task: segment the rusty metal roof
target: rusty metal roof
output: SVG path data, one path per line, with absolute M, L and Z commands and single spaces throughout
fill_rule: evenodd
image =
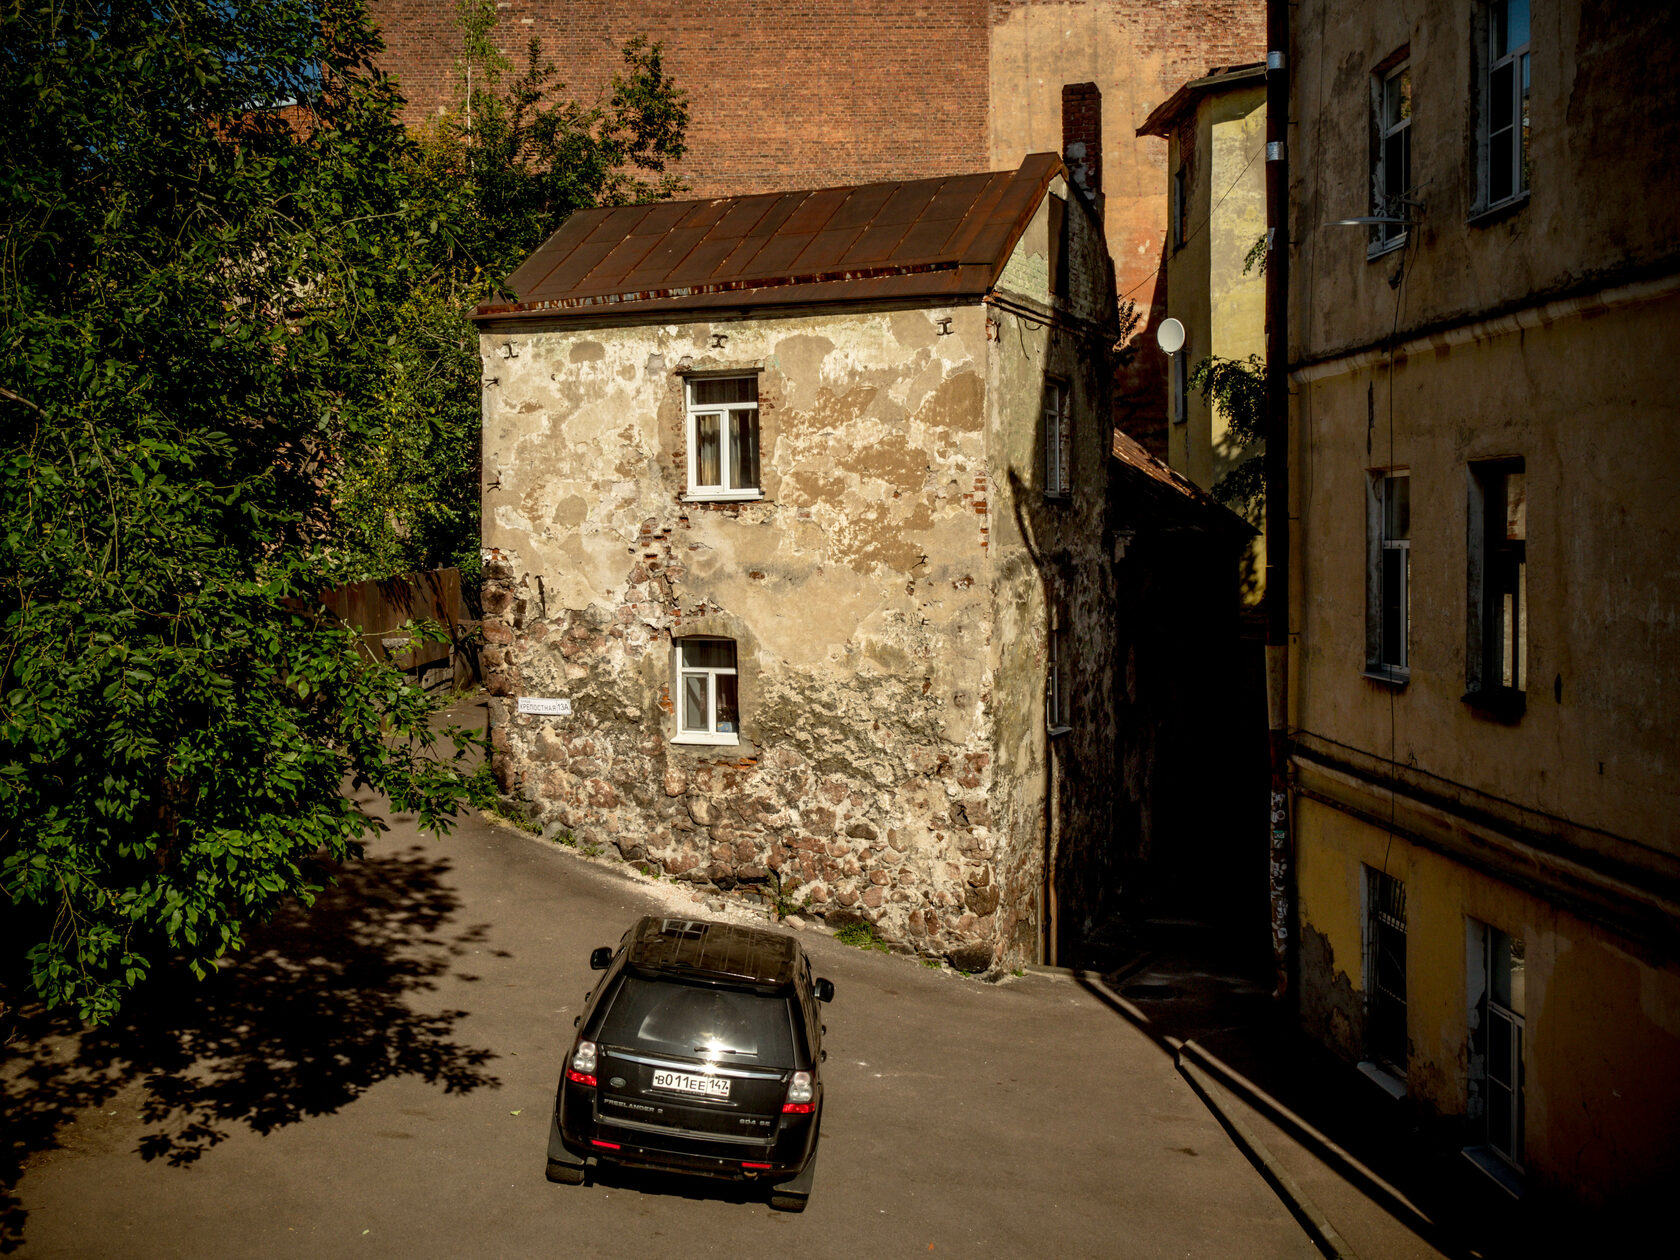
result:
M 1059 157 L 1049 153 L 1029 155 L 1017 170 L 740 197 L 601 208 L 576 212 L 516 270 L 507 283 L 516 300 L 482 303 L 473 314 L 478 321 L 542 317 L 604 317 L 653 310 L 760 307 L 921 298 L 949 301 L 982 296 L 991 287 L 1054 176 L 1065 173 Z
M 1243 541 L 1257 532 L 1250 524 L 1178 472 L 1154 457 L 1129 435 L 1118 429 L 1112 433 L 1111 454 L 1116 462 L 1119 481 L 1125 492 L 1119 516 L 1124 523 L 1148 527 L 1188 528 L 1215 532 Z
M 1181 117 L 1203 97 L 1238 88 L 1264 86 L 1266 73 L 1264 61 L 1210 68 L 1208 75 L 1182 84 L 1173 95 L 1156 107 L 1136 130 L 1136 135 L 1167 137 L 1178 124 Z

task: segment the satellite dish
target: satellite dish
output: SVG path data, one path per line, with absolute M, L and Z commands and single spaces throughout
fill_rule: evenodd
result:
M 1170 354 L 1177 353 L 1185 345 L 1186 335 L 1184 326 L 1178 319 L 1169 317 L 1160 324 L 1157 331 L 1157 341 L 1163 351 Z

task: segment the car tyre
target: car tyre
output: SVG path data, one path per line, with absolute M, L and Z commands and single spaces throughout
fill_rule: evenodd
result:
M 546 1170 L 547 1180 L 553 1183 L 569 1185 L 582 1185 L 586 1178 L 586 1167 L 549 1161 Z

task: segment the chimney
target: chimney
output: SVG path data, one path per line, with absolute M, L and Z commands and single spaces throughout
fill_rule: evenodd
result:
M 1095 82 L 1063 85 L 1061 98 L 1062 112 L 1063 156 L 1074 182 L 1100 207 L 1102 203 L 1101 172 L 1101 94 Z

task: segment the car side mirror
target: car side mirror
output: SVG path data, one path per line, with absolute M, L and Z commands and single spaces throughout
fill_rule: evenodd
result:
M 829 979 L 819 978 L 814 981 L 813 990 L 814 996 L 820 1001 L 825 1003 L 832 1002 L 834 995 L 834 985 Z
M 611 964 L 614 951 L 609 947 L 599 947 L 590 952 L 589 963 L 592 970 L 606 970 Z

